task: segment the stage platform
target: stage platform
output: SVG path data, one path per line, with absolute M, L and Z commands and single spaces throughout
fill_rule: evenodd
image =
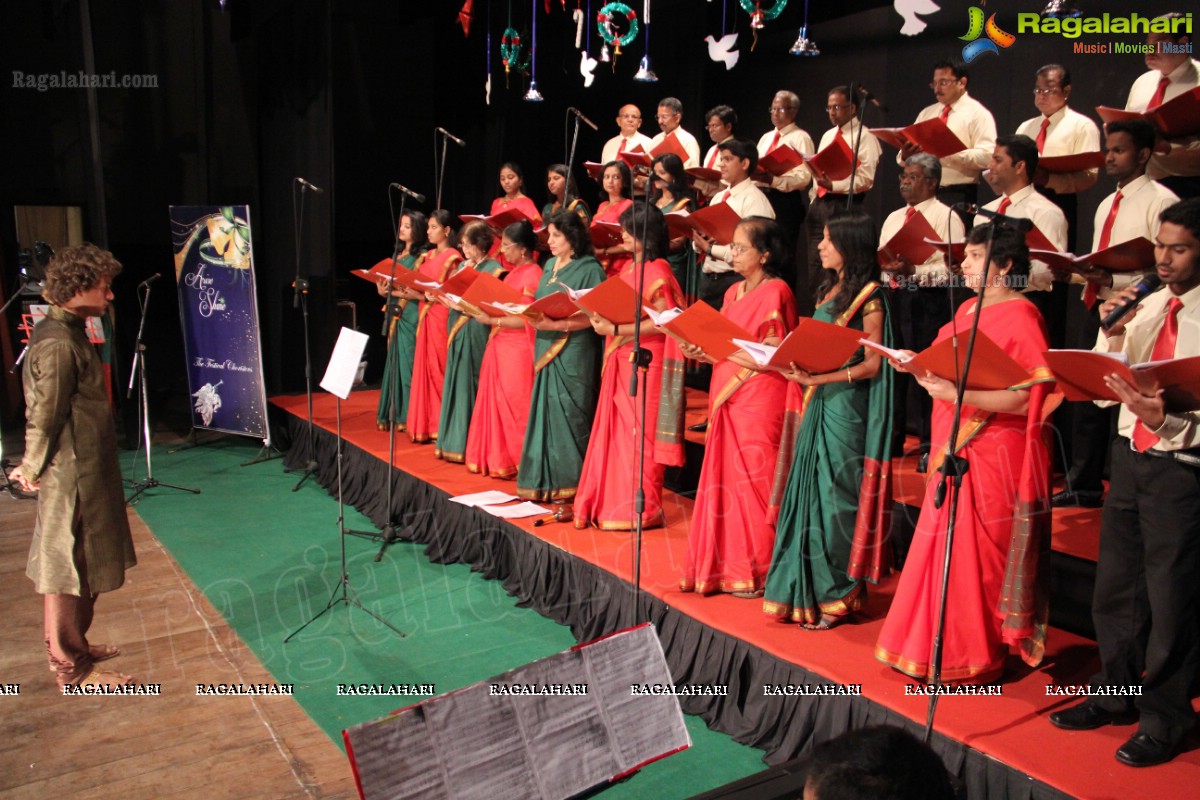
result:
M 664 499 L 668 526 L 645 532 L 641 578 L 643 616 L 655 622 L 677 685 L 728 685 L 728 697 L 681 697 L 684 710 L 701 716 L 713 728 L 766 751 L 768 763 L 777 764 L 807 752 L 814 743 L 867 724 L 901 724 L 920 734 L 928 702 L 911 680 L 874 660 L 872 650 L 895 588 L 895 575 L 872 589 L 860 622 L 814 633 L 763 616 L 760 602 L 725 595 L 702 597 L 678 591 L 692 506 L 690 499 L 668 491 Z M 488 489 L 514 489 L 513 484 L 472 475 L 462 466 L 435 459 L 432 447 L 414 445 L 399 433 L 393 470 L 387 468 L 387 434 L 375 428 L 376 390 L 357 391 L 341 404 L 345 500 L 380 525 L 387 521 L 386 480 L 394 486 L 392 518 L 403 537 L 422 543 L 433 562 L 465 562 L 544 615 L 570 627 L 578 641 L 591 639 L 634 622 L 632 536 L 556 524 L 535 528 L 530 520 L 510 523 L 448 501 L 449 496 Z M 1194 745 L 1168 765 L 1135 771 L 1116 762 L 1112 754 L 1135 729 L 1110 727 L 1075 734 L 1056 730 L 1045 717 L 1076 700 L 1048 694 L 1047 687 L 1083 685 L 1096 667 L 1095 645 L 1084 637 L 1052 629 L 1045 663 L 1034 671 L 1012 657 L 1003 683 L 989 696 L 943 696 L 939 702 L 934 747 L 967 787 L 970 798 L 1191 798 L 1200 782 L 1200 753 Z M 276 442 L 289 448 L 287 464 L 301 467 L 309 460 L 305 396 L 272 397 Z M 319 465 L 318 481 L 333 488 L 336 476 L 335 398 L 322 392 L 314 396 L 315 458 Z M 835 684 L 862 691 L 860 696 L 765 696 L 764 685 L 819 685 Z M 1085 512 L 1071 512 L 1081 519 L 1055 548 L 1089 542 Z M 1087 559 L 1082 546 L 1070 557 Z M 901 495 L 914 479 L 903 478 Z

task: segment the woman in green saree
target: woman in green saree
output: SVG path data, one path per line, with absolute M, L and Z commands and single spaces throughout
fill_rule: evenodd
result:
M 388 279 L 380 279 L 377 284 L 377 291 L 393 305 L 387 344 L 387 352 L 377 413 L 377 425 L 380 430 L 387 430 L 389 421 L 393 421 L 398 431 L 404 431 L 413 367 L 418 310 L 417 303 L 404 299 L 400 292 L 389 291 Z M 429 248 L 426 231 L 427 218 L 421 211 L 411 210 L 401 215 L 398 237 L 404 246 L 397 261 L 397 269 L 413 270 L 419 256 Z M 390 405 L 395 397 L 395 406 Z
M 475 320 L 451 300 L 438 298 L 449 310 L 447 359 L 435 456 L 456 463 L 464 463 L 469 428 L 479 384 L 479 371 L 490 332 L 489 328 Z M 465 226 L 460 234 L 460 248 L 465 258 L 457 272 L 469 268 L 501 278 L 505 271 L 501 264 L 489 255 L 496 237 L 485 222 L 477 220 Z
M 562 320 L 542 318 L 529 322 L 536 331 L 534 360 L 535 377 L 528 422 L 517 479 L 518 495 L 527 499 L 568 504 L 575 496 L 595 414 L 599 385 L 599 371 L 602 341 L 592 329 L 588 315 L 581 313 Z M 550 258 L 546 264 L 536 292 L 537 299 L 558 292 L 595 287 L 605 280 L 604 270 L 594 256 L 589 231 L 575 211 L 559 211 L 548 220 Z M 561 522 L 570 518 L 569 507 L 560 509 L 556 516 Z
M 892 372 L 881 368 L 881 358 L 876 352 L 859 350 L 840 368 L 830 373 L 810 374 L 793 366 L 785 375 L 792 382 L 776 477 L 786 475 L 786 484 L 772 492 L 772 511 L 777 510 L 775 549 L 765 588 L 764 611 L 770 616 L 800 623 L 808 630 L 828 629 L 861 607 L 865 597 L 863 578 L 876 581 L 886 568 L 891 505 L 890 466 Z M 885 290 L 870 278 L 877 273 L 874 224 L 864 212 L 854 211 L 831 215 L 818 248 L 826 276 L 818 291 L 815 320 L 863 331 L 863 337 L 891 347 L 891 325 Z

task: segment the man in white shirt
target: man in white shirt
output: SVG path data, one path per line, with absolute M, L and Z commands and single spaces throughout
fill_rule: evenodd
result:
M 734 139 L 721 143 L 718 163 L 723 179 L 729 187 L 717 193 L 711 204 L 727 203 L 741 218 L 759 216 L 775 219 L 775 213 L 765 195 L 749 178 L 757 165 L 758 156 L 754 147 L 745 141 Z M 700 298 L 718 310 L 722 307 L 725 291 L 740 278 L 732 269 L 732 250 L 729 244 L 715 243 L 696 232 L 694 239 L 697 252 L 704 257 L 698 292 Z
M 795 274 L 781 276 L 790 284 L 798 287 L 797 295 L 798 309 L 801 314 L 812 313 L 807 291 L 804 264 L 809 249 L 806 245 L 803 225 L 807 210 L 807 191 L 812 181 L 812 174 L 806 165 L 799 165 L 781 176 L 771 176 L 769 182 L 757 184 L 764 192 L 775 212 L 775 218 L 795 243 Z M 769 111 L 773 128 L 759 138 L 756 149 L 760 159 L 785 144 L 802 154 L 814 154 L 815 148 L 811 136 L 795 124 L 800 102 L 799 97 L 791 91 L 781 90 L 774 95 Z
M 683 107 L 681 101 L 673 97 L 667 97 L 660 101 L 657 107 L 656 119 L 661 131 L 651 139 L 651 147 L 655 147 L 663 141 L 667 135 L 674 134 L 688 156 L 684 163 L 684 169 L 695 167 L 700 164 L 700 150 L 699 145 L 695 137 L 681 127 Z
M 1096 211 L 1092 253 L 1140 237 L 1153 240 L 1158 232 L 1160 214 L 1179 201 L 1175 194 L 1146 175 L 1145 170 L 1153 151 L 1156 131 L 1148 121 L 1136 119 L 1108 124 L 1106 131 L 1106 174 L 1117 181 L 1117 190 L 1102 201 Z M 1070 449 L 1065 479 L 1066 488 L 1053 496 L 1055 507 L 1099 507 L 1103 496 L 1103 471 L 1113 420 L 1111 410 L 1101 409 L 1090 403 L 1074 403 L 1065 407 L 1061 424 L 1069 433 Z M 1100 317 L 1091 292 L 1085 292 L 1081 282 L 1071 286 L 1067 320 L 1067 345 L 1072 348 L 1089 348 L 1094 344 L 1100 329 Z M 1107 300 L 1140 280 L 1144 273 L 1134 272 L 1115 274 L 1097 268 L 1087 276 L 1100 300 Z
M 638 106 L 631 104 L 625 104 L 619 111 L 616 121 L 620 129 L 620 133 L 606 142 L 603 148 L 600 163 L 606 164 L 617 159 L 620 153 L 628 151 L 632 152 L 639 144 L 646 153 L 651 149 L 651 138 L 639 132 L 642 121 L 642 116 Z
M 801 314 L 811 313 L 814 293 L 821 280 L 823 272 L 817 247 L 823 236 L 824 227 L 832 211 L 846 208 L 848 200 L 856 205 L 861 204 L 867 191 L 873 186 L 881 149 L 877 138 L 858 121 L 858 104 L 852 100 L 850 87 L 838 86 L 830 90 L 827 96 L 826 110 L 832 127 L 824 133 L 815 152 L 821 152 L 832 146 L 840 137 L 852 154 L 857 149 L 857 164 L 851 176 L 835 181 L 813 172 L 809 192 L 810 207 L 806 216 L 808 281 L 800 290 L 805 296 L 796 298 Z
M 960 202 L 977 203 L 977 186 L 980 173 L 989 165 L 996 139 L 996 126 L 992 114 L 980 103 L 968 95 L 969 73 L 963 62 L 955 60 L 935 63 L 931 87 L 938 101 L 919 112 L 915 121 L 919 123 L 939 116 L 966 146 L 964 150 L 941 159 L 943 176 L 938 195 L 950 206 Z M 907 143 L 897 158 L 897 163 L 903 165 L 906 159 L 921 149 Z
M 718 105 L 706 112 L 706 131 L 713 144 L 706 153 L 701 163 L 704 168 L 718 170 L 719 145 L 734 138 L 734 129 L 737 123 L 737 112 L 729 105 Z M 694 190 L 709 199 L 725 186 L 719 181 L 696 180 L 693 185 Z
M 1100 148 L 1100 132 L 1098 126 L 1088 117 L 1075 111 L 1068 106 L 1071 90 L 1071 77 L 1067 68 L 1057 64 L 1047 64 L 1036 72 L 1033 102 L 1040 112 L 1039 116 L 1027 120 L 1018 127 L 1016 133 L 1027 136 L 1036 142 L 1040 158 L 1064 156 L 1098 152 Z M 1099 168 L 1052 174 L 1039 167 L 1034 180 L 1039 191 L 1063 210 L 1068 222 L 1068 250 L 1075 251 L 1075 233 L 1077 226 L 1077 195 L 1096 184 Z
M 931 345 L 938 331 L 951 317 L 951 299 L 948 289 L 951 275 L 946 265 L 944 251 L 938 249 L 924 263 L 915 265 L 903 260 L 893 263 L 883 277 L 884 282 L 897 286 L 893 296 L 895 326 L 904 348 L 919 352 Z M 937 199 L 936 195 L 942 172 L 940 161 L 928 153 L 917 153 L 906 160 L 900 179 L 900 192 L 906 202 L 905 206 L 893 212 L 883 221 L 880 237 L 880 248 L 887 244 L 913 215 L 921 214 L 942 241 L 962 241 L 965 237 L 965 226 L 958 214 Z M 898 377 L 909 386 L 898 393 L 897 423 L 917 434 L 922 454 L 927 454 L 930 448 L 932 397 L 908 375 Z
M 1146 42 L 1154 48 L 1145 54 L 1145 63 L 1149 71 L 1138 78 L 1131 87 L 1126 105 L 1127 110 L 1142 112 L 1158 106 L 1200 85 L 1200 63 L 1190 56 L 1192 41 L 1190 33 L 1149 33 Z M 1149 176 L 1165 185 L 1182 198 L 1200 195 L 1200 135 L 1195 134 L 1174 139 L 1160 139 L 1147 170 Z M 1155 19 L 1170 19 L 1173 30 L 1179 30 L 1185 20 L 1177 11 Z M 1186 21 L 1190 30 L 1190 13 Z
M 1060 208 L 1037 192 L 1031 182 L 1037 167 L 1038 155 L 1035 142 L 1027 136 L 1015 135 L 998 137 L 989 168 L 990 172 L 989 183 L 1002 195 L 982 208 L 1006 216 L 1031 220 L 1056 250 L 1061 252 L 1067 250 L 1067 225 L 1065 216 Z M 1065 330 L 1065 303 L 1061 303 L 1057 312 L 1052 301 L 1053 274 L 1046 262 L 1031 260 L 1027 297 L 1037 305 L 1045 318 L 1052 345 L 1059 348 L 1062 344 Z M 976 226 L 991 221 L 981 213 L 975 220 Z
M 1118 435 L 1112 446 L 1112 482 L 1104 505 L 1092 611 L 1101 669 L 1089 682 L 1097 691 L 1081 703 L 1050 715 L 1052 725 L 1075 731 L 1139 722 L 1136 733 L 1115 751 L 1115 759 L 1131 767 L 1146 767 L 1172 760 L 1195 723 L 1190 691 L 1200 665 L 1196 588 L 1200 572 L 1200 411 L 1180 411 L 1165 404 L 1162 392 L 1148 395 L 1114 374 L 1107 383 L 1120 400 Z M 1192 198 L 1165 209 L 1156 239 L 1156 271 L 1164 284 L 1109 330 L 1097 336 L 1096 352 L 1122 352 L 1133 362 L 1200 356 L 1200 198 Z M 1119 298 L 1112 298 L 1100 308 L 1101 315 L 1113 310 Z M 1137 696 L 1131 696 L 1130 686 L 1139 688 Z

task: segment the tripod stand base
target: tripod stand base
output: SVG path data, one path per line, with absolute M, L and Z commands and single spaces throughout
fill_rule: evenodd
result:
M 314 476 L 318 469 L 318 463 L 314 460 L 309 460 L 306 464 L 301 477 L 299 481 L 293 486 L 292 491 L 294 492 L 298 491 L 308 478 Z
M 399 536 L 394 525 L 389 523 L 381 527 L 380 531 L 365 531 L 346 529 L 342 535 L 350 535 L 382 542 L 381 546 L 374 559 L 376 563 L 380 562 L 388 546 L 398 540 Z
M 406 638 L 406 634 L 385 620 L 379 615 L 363 606 L 354 594 L 349 582 L 348 574 L 343 574 L 338 586 L 334 590 L 324 608 L 290 634 L 283 640 L 285 644 L 302 631 L 340 603 L 356 608 L 366 613 L 402 638 Z
M 153 478 L 149 478 L 142 481 L 131 481 L 130 484 L 135 490 L 126 500 L 126 505 L 134 505 L 145 491 L 151 488 L 160 487 L 183 491 L 198 495 L 200 491 L 199 489 L 187 487 L 161 482 Z
M 283 454 L 271 444 L 264 444 L 255 457 L 248 461 L 239 465 L 245 467 L 272 460 L 278 458 L 282 458 Z

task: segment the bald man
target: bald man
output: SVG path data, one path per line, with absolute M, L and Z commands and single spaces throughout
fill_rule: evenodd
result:
M 619 111 L 616 120 L 621 132 L 606 142 L 603 148 L 600 163 L 606 164 L 617 159 L 620 153 L 635 150 L 639 144 L 646 153 L 651 149 L 651 138 L 639 132 L 642 122 L 642 116 L 639 108 L 632 104 L 625 104 Z

